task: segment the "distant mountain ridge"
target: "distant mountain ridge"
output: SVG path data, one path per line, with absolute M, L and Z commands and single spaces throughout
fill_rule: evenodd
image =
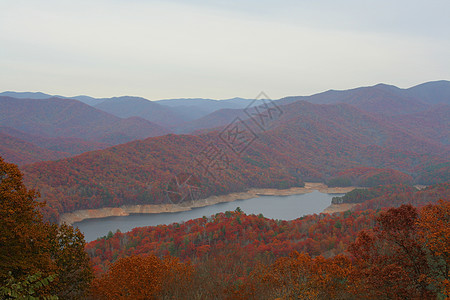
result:
M 183 122 L 186 117 L 182 114 L 177 112 L 173 109 L 148 100 L 140 97 L 131 97 L 125 96 L 123 97 L 116 97 L 103 100 L 101 103 L 95 105 L 94 107 L 101 110 L 122 118 L 135 117 L 140 117 L 147 120 L 162 126 L 171 126 Z
M 405 90 L 413 97 L 418 97 L 420 100 L 429 104 L 450 104 L 450 81 L 442 80 L 438 81 L 434 81 L 420 84 Z
M 9 97 L 21 99 L 47 99 L 51 98 L 72 99 L 77 100 L 84 103 L 92 106 L 93 105 L 97 104 L 103 100 L 95 98 L 89 96 L 81 95 L 79 96 L 69 97 L 57 95 L 52 95 L 40 92 L 22 92 L 6 91 L 1 93 L 0 92 L 0 96 L 4 96 Z
M 131 119 L 124 119 L 114 116 L 75 100 L 55 98 L 45 99 L 21 99 L 6 97 L 0 97 L 0 125 L 14 128 L 32 134 L 49 137 L 66 137 L 79 138 L 103 142 L 107 139 L 110 143 L 116 134 L 119 143 L 129 141 L 138 138 L 143 138 L 168 133 L 164 129 L 157 125 L 145 120 L 135 117 Z
M 129 142 L 133 140 L 162 135 L 169 133 L 170 131 L 160 126 L 138 117 L 134 117 L 123 119 L 94 108 L 76 100 L 55 98 L 43 99 L 23 99 L 0 96 L 0 126 L 4 134 L 21 141 L 23 148 L 29 148 L 31 142 L 35 150 L 40 147 L 52 151 L 77 154 L 87 151 L 100 149 L 117 144 Z M 43 156 L 42 161 L 51 157 L 48 153 Z M 23 160 L 12 160 L 16 163 L 23 164 Z M 0 155 L 12 151 L 2 150 Z M 52 156 L 56 159 L 62 156 Z M 32 162 L 28 158 L 26 162 Z
M 365 111 L 379 115 L 395 118 L 395 116 L 409 115 L 433 110 L 439 102 L 450 104 L 450 92 L 446 91 L 450 88 L 450 81 L 441 81 L 437 82 L 431 82 L 408 89 L 401 89 L 392 85 L 379 84 L 375 86 L 358 88 L 349 90 L 339 91 L 331 90 L 310 96 L 303 96 L 287 97 L 274 101 L 279 105 L 284 105 L 300 101 L 303 101 L 315 104 L 327 104 L 346 103 Z M 214 121 L 212 120 L 217 120 L 217 126 L 222 126 L 230 122 L 236 117 L 246 117 L 243 113 L 242 109 L 225 109 L 219 110 L 195 120 L 186 122 L 172 129 L 179 133 L 188 133 L 211 128 Z M 415 97 L 413 91 L 420 90 L 421 96 L 427 100 L 423 101 Z M 433 101 L 432 95 L 438 95 L 439 100 Z M 431 88 L 435 86 L 439 87 L 439 91 L 435 91 Z M 430 124 L 426 126 L 434 126 Z
M 176 132 L 188 132 L 184 126 L 192 128 L 191 132 L 199 129 L 203 129 L 205 125 L 196 126 L 194 125 L 202 123 L 201 118 L 211 119 L 208 114 L 214 113 L 221 109 L 242 109 L 252 103 L 253 99 L 236 98 L 221 100 L 198 98 L 191 98 L 169 99 L 151 101 L 141 97 L 125 96 L 109 98 L 95 98 L 87 96 L 64 97 L 56 96 L 60 98 L 75 99 L 119 117 L 124 118 L 134 116 L 140 117 L 164 127 L 169 127 Z M 309 96 L 294 96 L 286 97 L 276 100 L 280 104 L 286 104 L 302 100 L 316 104 L 347 103 L 366 111 L 379 114 L 392 115 L 408 114 L 428 110 L 432 105 L 441 104 L 450 104 L 450 81 L 442 80 L 423 83 L 406 89 L 402 89 L 392 85 L 382 84 L 366 87 L 362 87 L 346 90 L 330 90 Z M 34 93 L 26 92 L 22 93 L 12 92 L 4 92 L 0 95 L 18 98 L 43 99 L 54 96 L 38 92 Z M 192 121 L 195 124 L 187 124 Z
M 286 97 L 279 100 L 280 103 L 290 103 L 302 100 L 316 104 L 346 103 L 350 104 L 366 111 L 389 115 L 393 115 L 418 112 L 426 110 L 436 104 L 450 104 L 450 81 L 441 80 L 443 81 L 428 82 L 406 89 L 402 89 L 391 85 L 379 84 L 372 86 L 339 91 L 331 90 L 309 96 L 296 96 Z
M 172 99 L 150 101 L 144 98 L 127 96 L 108 98 L 95 98 L 87 96 L 79 96 L 67 98 L 54 97 L 40 92 L 34 93 L 2 92 L 0 96 L 0 132 L 21 141 L 24 148 L 29 144 L 49 150 L 74 155 L 89 151 L 102 149 L 114 145 L 154 136 L 164 135 L 171 132 L 182 134 L 201 134 L 209 131 L 213 131 L 230 123 L 237 117 L 244 119 L 248 117 L 243 110 L 251 103 L 255 105 L 262 102 L 251 99 L 236 98 L 220 100 L 198 98 Z M 395 126 L 429 144 L 446 145 L 450 143 L 449 131 L 450 81 L 441 80 L 422 84 L 406 89 L 384 84 L 341 91 L 332 90 L 309 96 L 287 97 L 273 101 L 279 106 L 301 101 L 311 103 L 331 105 L 337 103 L 344 103 L 375 115 L 383 121 Z M 39 161 L 39 154 L 32 159 L 13 161 L 19 163 Z M 41 160 L 46 160 L 53 156 L 40 151 L 43 155 Z M 448 153 L 442 146 L 438 146 L 440 153 Z M 5 149 L 5 142 L 3 153 L 10 152 Z
M 142 97 L 128 96 L 124 96 L 108 98 L 95 98 L 87 96 L 81 96 L 67 97 L 56 95 L 51 95 L 38 92 L 8 92 L 0 93 L 0 96 L 4 96 L 22 99 L 47 99 L 51 98 L 74 99 L 119 117 L 126 118 L 135 116 L 140 117 L 164 127 L 170 127 L 175 128 L 185 122 L 191 121 L 202 117 L 220 109 L 243 109 L 254 101 L 254 99 L 235 98 L 222 100 L 195 98 L 168 99 L 151 101 Z M 254 105 L 258 102 L 257 100 Z

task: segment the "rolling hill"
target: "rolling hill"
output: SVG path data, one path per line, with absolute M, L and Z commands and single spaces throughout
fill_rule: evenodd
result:
M 83 95 L 71 97 L 67 97 L 58 95 L 52 95 L 40 92 L 22 92 L 6 91 L 1 93 L 0 92 L 0 96 L 4 96 L 9 97 L 21 99 L 47 99 L 55 97 L 57 98 L 68 99 L 78 100 L 79 101 L 92 106 L 101 102 L 103 100 Z
M 17 138 L 6 134 L 0 131 L 0 155 L 6 160 L 13 163 L 20 165 L 28 164 L 40 161 L 55 160 L 71 156 L 70 153 L 58 151 L 54 151 L 43 148 L 36 145 Z
M 450 104 L 442 104 L 440 105 L 435 105 L 428 110 L 416 113 L 397 116 L 388 118 L 389 121 L 417 136 L 422 136 L 443 144 L 448 145 L 450 144 Z
M 148 100 L 140 97 L 133 97 L 123 96 L 125 97 L 120 97 L 105 99 L 100 103 L 95 105 L 96 108 L 122 118 L 135 117 L 137 116 L 150 121 L 161 126 L 172 126 L 180 123 L 186 120 L 184 116 L 173 109 Z
M 187 133 L 200 129 L 220 126 L 221 124 L 210 125 L 210 120 L 216 118 L 223 119 L 227 117 L 221 115 L 220 110 L 225 114 L 231 115 L 231 109 L 241 110 L 251 103 L 252 99 L 237 98 L 221 100 L 194 98 L 171 99 L 151 101 L 145 98 L 127 96 L 108 98 L 95 98 L 87 96 L 64 97 L 60 96 L 53 96 L 39 92 L 35 93 L 29 92 L 2 92 L 0 96 L 5 96 L 17 98 L 44 99 L 54 97 L 78 100 L 92 106 L 116 116 L 123 118 L 135 116 L 140 117 L 164 127 L 170 127 L 174 132 Z M 431 109 L 433 105 L 442 104 L 450 104 L 450 81 L 443 80 L 424 83 L 407 89 L 402 89 L 391 85 L 383 84 L 346 90 L 331 90 L 309 96 L 297 96 L 285 97 L 276 101 L 281 105 L 303 100 L 315 104 L 347 103 L 363 110 L 374 113 L 391 116 L 416 113 Z
M 95 107 L 117 116 L 122 117 L 138 116 L 163 126 L 172 128 L 175 132 L 190 132 L 184 128 L 189 126 L 187 124 L 219 110 L 228 109 L 237 109 L 241 110 L 252 103 L 255 100 L 249 99 L 237 98 L 222 100 L 204 99 L 198 98 L 176 99 L 168 99 L 164 100 L 150 101 L 144 98 L 136 97 L 120 97 L 104 99 L 100 104 L 96 104 Z M 212 127 L 217 127 L 217 124 L 212 124 Z
M 179 125 L 174 128 L 176 133 L 186 133 L 184 134 L 192 133 L 199 130 L 215 128 L 225 126 L 232 122 L 236 117 L 244 118 L 248 117 L 244 113 L 242 109 L 220 109 L 195 120 L 189 121 Z
M 449 169 L 449 159 L 445 152 L 449 146 L 429 140 L 422 139 L 376 116 L 347 104 L 319 105 L 301 101 L 280 107 L 282 113 L 267 130 L 261 130 L 250 120 L 245 120 L 247 127 L 239 122 L 227 127 L 196 136 L 186 135 L 168 135 L 132 142 L 54 162 L 41 162 L 23 167 L 27 184 L 39 188 L 43 197 L 50 205 L 52 218 L 57 219 L 59 213 L 68 212 L 78 209 L 134 204 L 168 203 L 167 192 L 172 180 L 181 174 L 192 174 L 196 179 L 203 196 L 223 194 L 245 190 L 252 187 L 284 188 L 301 185 L 303 181 L 325 181 L 343 171 L 359 167 L 369 167 L 372 173 L 374 168 L 398 170 L 405 175 L 395 175 L 399 178 L 418 178 L 431 166 L 440 166 L 436 181 L 445 181 L 449 179 L 442 167 Z M 236 137 L 234 127 L 239 127 L 246 137 Z M 373 176 L 371 183 L 376 184 L 377 176 Z M 427 173 L 431 179 L 434 173 Z
M 421 100 L 422 102 L 430 104 L 449 104 L 450 100 L 450 81 L 445 80 L 436 81 L 428 82 L 406 89 L 406 93 Z
M 436 108 L 437 103 L 448 103 L 440 105 L 450 105 L 450 96 L 448 92 L 450 88 L 450 82 L 446 81 L 440 81 L 436 82 L 431 82 L 407 89 L 401 89 L 397 87 L 384 84 L 341 91 L 331 90 L 309 96 L 302 96 L 286 97 L 275 101 L 280 105 L 284 105 L 300 101 L 309 102 L 315 104 L 327 104 L 346 103 L 367 112 L 374 113 L 380 116 L 386 116 L 385 120 L 393 122 L 407 130 L 411 129 L 407 122 L 416 122 L 419 115 L 428 111 L 439 112 Z M 230 122 L 236 117 L 246 117 L 243 113 L 243 108 L 237 109 L 230 109 L 225 109 L 217 110 L 209 114 L 197 119 L 183 123 L 173 128 L 174 132 L 181 133 L 192 133 L 196 131 L 225 125 Z M 444 111 L 439 113 L 438 119 L 445 123 L 445 118 L 450 119 L 450 117 L 444 116 L 447 112 L 444 106 Z M 446 135 L 446 131 L 439 125 L 437 129 L 439 131 L 438 135 Z M 421 135 L 423 139 L 434 138 L 431 136 Z M 397 116 L 404 122 L 395 122 Z M 426 128 L 437 124 L 425 124 Z M 428 122 L 435 122 L 431 117 Z M 420 129 L 418 134 L 425 134 Z M 446 138 L 443 136 L 439 141 Z
M 402 89 L 391 85 L 381 84 L 371 86 L 339 91 L 335 90 L 331 90 L 309 96 L 297 96 L 287 97 L 280 99 L 280 103 L 290 103 L 301 100 L 316 104 L 347 103 L 366 111 L 376 113 L 388 115 L 395 115 L 420 112 L 429 109 L 432 105 L 440 103 L 450 104 L 450 81 L 429 82 L 406 89 Z
M 80 154 L 84 152 L 103 149 L 112 146 L 111 144 L 92 141 L 86 141 L 82 139 L 78 138 L 69 138 L 59 137 L 53 138 L 34 135 L 9 127 L 0 126 L 0 133 L 2 133 L 22 140 L 43 148 L 54 151 L 60 151 L 65 152 L 69 154 L 74 155 Z
M 240 191 L 253 187 L 284 188 L 301 185 L 305 181 L 328 181 L 345 182 L 344 174 L 354 182 L 366 182 L 372 185 L 389 180 L 430 184 L 449 180 L 450 160 L 448 104 L 435 104 L 447 101 L 447 81 L 429 83 L 406 90 L 384 84 L 345 91 L 331 91 L 307 97 L 285 98 L 272 103 L 272 110 L 249 118 L 242 108 L 217 110 L 196 120 L 186 121 L 171 128 L 180 133 L 195 132 L 195 135 L 165 135 L 168 130 L 141 117 L 121 118 L 75 100 L 55 98 L 45 99 L 21 99 L 2 96 L 0 102 L 0 132 L 4 141 L 2 151 L 20 164 L 42 160 L 56 159 L 86 151 L 90 152 L 53 162 L 37 162 L 23 167 L 27 184 L 41 190 L 42 196 L 51 206 L 47 214 L 56 221 L 58 214 L 84 208 L 95 208 L 126 204 L 167 203 L 172 180 L 177 180 L 194 175 L 196 187 L 202 197 Z M 183 109 L 203 103 L 209 103 L 205 110 L 214 108 L 217 103 L 206 99 L 189 99 L 183 107 L 181 100 L 167 100 L 167 106 L 134 97 L 121 97 L 105 100 L 99 105 L 125 117 L 139 111 L 143 114 L 152 113 L 168 124 L 180 122 L 184 117 L 173 113 L 173 108 Z M 244 105 L 248 99 L 232 99 L 223 105 Z
M 184 122 L 192 121 L 207 115 L 215 111 L 223 109 L 243 109 L 254 101 L 253 99 L 234 98 L 230 99 L 220 100 L 197 98 L 170 99 L 151 101 L 141 97 L 126 96 L 107 98 L 95 98 L 83 95 L 71 97 L 67 97 L 56 95 L 51 95 L 39 92 L 17 92 L 7 91 L 0 93 L 0 96 L 4 96 L 21 99 L 47 99 L 55 97 L 57 98 L 77 100 L 101 110 L 121 118 L 126 118 L 136 116 L 165 127 L 182 128 Z
M 9 127 L 37 136 L 48 137 L 80 138 L 80 139 L 113 145 L 126 142 L 137 139 L 160 135 L 168 133 L 168 130 L 161 127 L 146 120 L 136 117 L 125 119 L 114 116 L 92 107 L 76 100 L 55 98 L 45 99 L 21 99 L 2 96 L 0 99 L 0 126 Z

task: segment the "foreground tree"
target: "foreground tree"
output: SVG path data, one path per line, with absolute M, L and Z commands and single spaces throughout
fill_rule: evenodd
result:
M 79 299 L 84 296 L 92 278 L 92 272 L 88 257 L 84 250 L 85 242 L 82 234 L 70 226 L 64 225 L 60 226 L 44 222 L 42 216 L 38 210 L 46 205 L 35 200 L 39 195 L 36 191 L 27 189 L 22 182 L 22 175 L 16 165 L 7 163 L 0 157 L 0 283 L 5 284 L 11 278 L 22 281 L 35 274 L 42 274 L 45 279 L 49 276 L 56 279 L 43 289 L 40 289 L 36 296 L 56 295 L 64 299 Z
M 417 225 L 420 232 L 420 241 L 425 249 L 427 256 L 430 269 L 425 279 L 429 286 L 436 294 L 442 298 L 446 297 L 450 297 L 450 201 L 445 201 L 441 200 L 437 205 L 430 205 L 426 206 L 421 210 Z
M 29 275 L 25 280 L 21 281 L 17 281 L 10 273 L 8 278 L 0 288 L 0 299 L 40 299 L 34 296 L 40 293 L 38 291 L 48 286 L 54 279 L 56 275 L 51 275 L 45 278 L 42 278 L 41 274 L 37 273 L 33 275 Z M 41 298 L 45 300 L 50 300 L 59 299 L 59 296 L 45 296 Z
M 95 299 L 157 299 L 180 299 L 185 297 L 189 287 L 190 278 L 193 271 L 192 266 L 179 262 L 177 258 L 169 257 L 162 260 L 152 254 L 147 256 L 133 256 L 121 258 L 113 264 L 107 273 L 94 280 L 92 288 L 92 294 Z
M 52 261 L 56 266 L 56 274 L 58 274 L 55 280 L 55 285 L 52 290 L 62 299 L 83 299 L 90 288 L 90 284 L 93 278 L 93 273 L 89 257 L 84 250 L 85 246 L 85 242 L 83 234 L 77 228 L 64 224 L 60 225 L 54 224 L 47 224 L 47 228 L 49 232 L 48 246 Z
M 450 216 L 449 202 L 442 201 L 438 204 L 425 207 L 419 213 L 417 209 L 410 205 L 403 205 L 397 208 L 392 208 L 383 213 L 377 218 L 378 224 L 374 229 L 360 232 L 355 243 L 348 248 L 356 259 L 356 265 L 354 278 L 359 281 L 359 288 L 355 292 L 368 298 L 385 299 L 435 299 L 438 295 L 443 297 L 448 294 L 449 264 L 448 248 L 450 241 Z
M 38 203 L 34 200 L 39 194 L 33 190 L 27 190 L 22 181 L 22 176 L 16 165 L 7 163 L 0 157 L 0 280 L 4 282 L 10 271 L 14 278 L 19 278 L 36 273 L 41 270 L 46 270 L 48 274 L 55 270 L 55 266 L 52 263 L 50 254 L 48 247 L 48 232 L 42 228 L 42 216 L 37 212 L 37 208 L 43 205 Z

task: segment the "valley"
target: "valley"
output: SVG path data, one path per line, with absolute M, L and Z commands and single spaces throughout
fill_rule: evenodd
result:
M 47 230 L 43 237 L 66 231 L 60 242 L 73 246 L 48 246 L 56 240 L 46 240 L 49 244 L 41 249 L 71 249 L 85 261 L 77 266 L 95 277 L 91 287 L 77 290 L 98 294 L 105 279 L 121 262 L 148 259 L 179 268 L 191 273 L 165 292 L 181 289 L 186 293 L 204 291 L 210 299 L 220 285 L 220 298 L 234 298 L 237 292 L 248 296 L 255 290 L 264 295 L 255 272 L 264 267 L 269 276 L 275 276 L 277 264 L 288 262 L 316 268 L 325 260 L 325 272 L 368 287 L 369 295 L 374 289 L 367 283 L 360 283 L 353 277 L 367 269 L 350 261 L 358 261 L 366 232 L 375 235 L 384 230 L 383 217 L 400 226 L 425 222 L 428 210 L 440 211 L 434 215 L 445 232 L 449 222 L 444 221 L 450 194 L 450 114 L 450 81 L 428 82 L 405 90 L 382 84 L 343 91 L 331 91 L 303 97 L 287 97 L 276 100 L 235 98 L 226 100 L 198 99 L 178 99 L 155 101 L 129 96 L 97 99 L 85 96 L 68 98 L 40 93 L 0 93 L 0 153 L 5 197 L 30 201 L 35 220 L 30 222 Z M 411 236 L 425 236 L 428 232 L 410 225 L 406 230 L 418 230 Z M 23 187 L 8 186 L 13 179 L 23 181 Z M 341 286 L 341 292 L 352 296 L 354 291 Z M 3 212 L 9 219 L 9 212 L 22 207 L 18 205 Z M 429 254 L 426 259 L 440 259 L 438 254 Z M 203 278 L 215 278 L 211 287 Z M 131 267 L 122 265 L 121 272 L 128 272 Z M 40 230 L 30 229 L 30 235 Z M 332 273 L 342 269 L 342 275 Z M 22 196 L 14 198 L 19 190 Z M 410 245 L 419 245 L 418 239 Z
M 0 11 L 0 299 L 93 300 L 333 300 L 450 299 L 450 55 L 450 1 L 124 1 L 1 0 Z

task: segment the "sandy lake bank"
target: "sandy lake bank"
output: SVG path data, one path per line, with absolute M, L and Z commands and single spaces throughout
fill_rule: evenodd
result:
M 356 188 L 354 187 L 329 187 L 322 183 L 315 183 L 307 182 L 304 187 L 295 187 L 281 190 L 277 189 L 251 189 L 245 192 L 226 194 L 228 195 L 212 196 L 194 201 L 188 201 L 178 204 L 159 204 L 137 205 L 125 205 L 118 207 L 107 207 L 96 209 L 91 209 L 79 210 L 69 213 L 61 214 L 60 223 L 72 224 L 86 219 L 112 217 L 113 216 L 127 216 L 134 213 L 152 214 L 174 212 L 187 211 L 195 208 L 207 206 L 225 202 L 229 202 L 248 199 L 264 195 L 279 196 L 285 196 L 289 195 L 310 193 L 316 190 L 323 193 L 346 193 Z M 322 212 L 330 213 L 347 210 L 347 204 L 332 204 Z

